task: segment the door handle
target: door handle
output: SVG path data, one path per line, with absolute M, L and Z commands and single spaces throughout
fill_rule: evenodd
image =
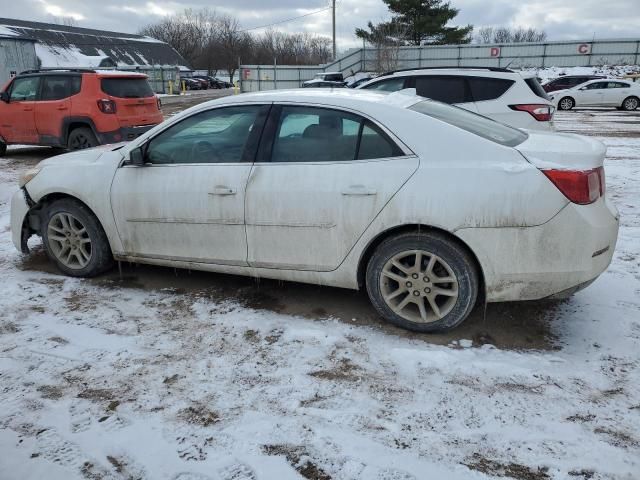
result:
M 223 196 L 234 195 L 237 193 L 235 189 L 224 186 L 218 186 L 214 188 L 213 192 L 210 192 L 209 195 L 216 196 Z
M 376 195 L 377 193 L 375 190 L 369 189 L 364 186 L 360 185 L 353 185 L 355 186 L 350 186 L 345 190 L 341 191 L 342 195 L 349 196 L 367 196 Z
M 60 110 L 66 110 L 69 108 L 65 106 L 58 106 L 57 109 Z
M 33 108 L 31 107 L 25 107 L 24 106 L 23 111 L 33 111 Z

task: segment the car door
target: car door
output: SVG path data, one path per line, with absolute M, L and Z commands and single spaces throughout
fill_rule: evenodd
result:
M 608 106 L 621 106 L 623 102 L 628 96 L 632 95 L 631 89 L 631 85 L 624 82 L 616 81 L 608 81 L 607 84 L 606 89 L 604 89 L 604 103 Z
M 407 83 L 406 88 L 415 88 L 418 95 L 452 105 L 454 105 L 474 112 L 478 111 L 472 96 L 469 84 L 465 76 L 445 75 L 424 75 L 414 77 Z
M 35 123 L 35 114 L 34 110 L 39 91 L 40 83 L 40 76 L 16 77 L 9 88 L 9 101 L 5 106 L 3 117 L 0 121 L 2 124 L 3 131 L 8 132 L 7 141 L 13 143 L 38 144 L 38 135 Z
M 63 126 L 67 117 L 71 115 L 71 96 L 80 92 L 81 74 L 75 74 L 57 75 L 49 74 L 42 77 L 42 81 L 41 94 L 39 100 L 35 104 L 35 118 L 36 128 L 40 139 L 40 143 L 54 145 L 62 145 L 66 143 L 64 136 Z
M 417 169 L 420 160 L 379 125 L 355 113 L 327 107 L 291 105 L 279 105 L 273 107 L 264 135 L 258 162 L 253 166 L 246 192 L 246 222 L 249 264 L 254 267 L 300 270 L 329 271 L 337 268 L 375 217 Z
M 194 114 L 169 127 L 152 138 L 141 147 L 146 164 L 142 166 L 124 165 L 116 171 L 111 190 L 111 202 L 118 231 L 127 255 L 136 257 L 229 265 L 246 265 L 247 249 L 244 212 L 245 187 L 269 105 L 223 106 Z
M 605 90 L 607 85 L 607 81 L 597 81 L 578 88 L 575 93 L 576 106 L 600 106 L 605 104 Z

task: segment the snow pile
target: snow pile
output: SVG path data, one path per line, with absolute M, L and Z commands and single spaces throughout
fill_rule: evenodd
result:
M 278 313 L 282 306 L 261 297 L 261 285 L 248 282 L 236 291 L 219 285 L 234 282 L 211 274 L 200 288 L 187 288 L 189 272 L 151 268 L 157 286 L 147 289 L 138 281 L 145 267 L 127 267 L 122 281 L 115 273 L 89 281 L 61 276 L 50 267 L 37 243 L 33 255 L 23 258 L 10 243 L 9 202 L 20 173 L 35 164 L 34 152 L 15 148 L 0 163 L 0 377 L 0 477 L 21 479 L 128 478 L 185 480 L 296 479 L 486 479 L 490 478 L 571 479 L 636 479 L 640 468 L 640 129 L 624 112 L 567 112 L 555 116 L 560 129 L 599 136 L 610 147 L 606 165 L 609 193 L 622 211 L 620 238 L 611 268 L 591 286 L 564 303 L 540 307 L 532 318 L 524 304 L 501 328 L 551 317 L 552 349 L 501 350 L 489 344 L 500 332 L 479 330 L 471 336 L 449 335 L 449 346 L 430 345 L 428 337 L 343 322 L 319 312 L 311 319 Z
M 58 46 L 52 46 L 36 43 L 35 46 L 36 55 L 40 61 L 41 68 L 92 68 L 99 67 L 102 61 L 109 58 L 107 55 L 93 56 L 84 55 L 77 47 L 73 46 L 66 48 Z
M 530 68 L 522 69 L 523 72 L 534 73 L 545 82 L 552 79 L 567 75 L 599 75 L 614 78 L 621 78 L 628 74 L 640 73 L 640 66 L 630 65 L 621 65 L 619 66 L 602 66 L 580 67 L 558 67 L 536 68 Z

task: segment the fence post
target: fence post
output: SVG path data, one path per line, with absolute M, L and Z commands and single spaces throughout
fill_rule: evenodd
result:
M 542 68 L 545 68 L 546 54 L 547 50 L 547 46 L 546 42 L 543 46 L 542 63 Z
M 274 73 L 274 89 L 276 90 L 278 89 L 277 84 L 277 58 L 274 57 L 274 67 L 273 65 Z
M 422 56 L 423 50 L 422 46 L 419 46 L 418 49 L 419 51 L 418 68 L 421 68 L 422 66 Z
M 258 91 L 261 91 L 261 76 L 260 67 L 258 64 L 258 73 L 257 71 L 258 77 Z
M 461 56 L 462 48 L 459 44 L 458 46 L 457 67 L 461 66 Z
M 637 41 L 636 44 L 635 60 L 633 64 L 638 65 L 638 61 L 640 52 L 640 41 Z
M 161 79 L 162 91 L 161 93 L 165 94 L 166 93 L 165 84 L 164 74 L 164 70 L 162 67 L 162 65 L 160 65 L 160 75 Z

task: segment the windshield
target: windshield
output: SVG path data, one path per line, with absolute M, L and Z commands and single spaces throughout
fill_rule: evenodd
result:
M 142 98 L 154 96 L 154 93 L 149 84 L 146 78 L 103 78 L 101 81 L 101 87 L 103 92 L 113 97 L 126 98 Z
M 409 109 L 437 119 L 502 145 L 513 147 L 520 144 L 525 141 L 528 137 L 526 133 L 522 131 L 461 108 L 430 100 L 425 100 L 412 105 Z

